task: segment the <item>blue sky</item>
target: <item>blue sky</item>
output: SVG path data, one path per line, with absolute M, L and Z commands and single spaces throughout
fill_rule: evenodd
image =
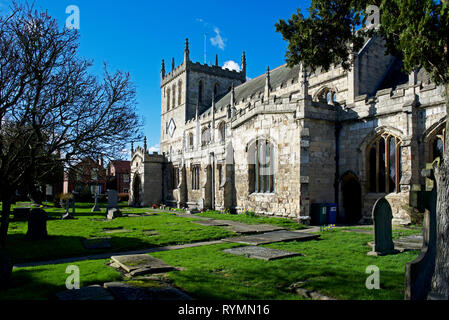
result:
M 249 78 L 254 78 L 265 72 L 268 65 L 272 69 L 285 63 L 286 44 L 279 33 L 275 32 L 274 24 L 280 19 L 288 19 L 300 6 L 304 11 L 308 6 L 309 0 L 283 1 L 248 0 L 206 1 L 158 1 L 130 0 L 126 1 L 86 0 L 34 0 L 35 6 L 48 10 L 49 14 L 57 19 L 62 27 L 67 19 L 66 8 L 70 5 L 77 5 L 80 11 L 81 57 L 94 60 L 93 73 L 101 75 L 104 61 L 114 70 L 118 69 L 129 72 L 137 90 L 138 112 L 144 119 L 143 133 L 148 137 L 149 146 L 158 146 L 160 139 L 160 74 L 161 60 L 165 58 L 167 69 L 171 69 L 171 59 L 175 58 L 176 65 L 182 62 L 185 38 L 189 38 L 191 60 L 204 62 L 204 33 L 207 33 L 207 62 L 214 63 L 218 53 L 220 66 L 229 61 L 240 63 L 242 51 L 246 52 L 248 67 L 247 73 Z M 0 0 L 0 9 L 3 13 L 10 1 Z

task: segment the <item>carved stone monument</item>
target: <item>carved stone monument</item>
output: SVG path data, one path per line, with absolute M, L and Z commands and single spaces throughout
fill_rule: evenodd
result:
M 412 206 L 424 212 L 423 239 L 423 246 L 420 254 L 416 260 L 406 265 L 405 288 L 405 300 L 426 300 L 431 290 L 431 283 L 435 268 L 436 250 L 436 223 L 437 193 L 436 186 L 433 174 L 432 165 L 428 165 L 426 170 L 422 170 L 422 174 L 426 179 L 426 186 L 422 188 L 414 187 L 415 191 L 412 195 Z
M 385 198 L 380 198 L 375 204 L 373 210 L 374 232 L 374 244 L 373 251 L 368 253 L 369 255 L 380 256 L 397 253 L 398 252 L 394 249 L 394 245 L 392 237 L 392 222 L 393 216 L 391 206 Z
M 118 217 L 121 217 L 122 215 L 118 207 L 118 193 L 116 189 L 117 187 L 117 182 L 115 177 L 114 177 L 109 180 L 107 184 L 108 190 L 107 189 L 108 196 L 107 217 L 110 221 Z

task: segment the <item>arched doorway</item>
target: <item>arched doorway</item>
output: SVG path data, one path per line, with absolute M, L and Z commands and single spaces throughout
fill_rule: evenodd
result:
M 133 191 L 133 200 L 132 205 L 135 207 L 140 207 L 141 205 L 141 180 L 139 174 L 135 174 L 134 176 L 133 183 L 133 187 L 132 185 Z
M 362 196 L 361 185 L 356 175 L 352 173 L 346 173 L 341 180 L 342 198 L 343 202 L 342 205 L 344 209 L 344 223 L 351 224 L 355 224 L 361 220 L 362 216 Z

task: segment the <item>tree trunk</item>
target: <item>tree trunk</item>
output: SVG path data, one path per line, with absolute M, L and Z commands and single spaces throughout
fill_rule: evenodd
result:
M 2 211 L 1 215 L 0 234 L 0 247 L 4 248 L 6 245 L 6 241 L 8 232 L 9 224 L 9 219 L 11 206 L 11 202 L 10 197 L 6 196 L 3 196 Z
M 435 175 L 437 186 L 437 191 L 438 195 L 437 202 L 437 243 L 435 271 L 432 281 L 432 292 L 446 299 L 449 297 L 449 85 L 446 85 L 445 92 L 447 115 L 446 127 L 445 148 L 444 158 L 441 162 L 439 167 L 435 169 Z

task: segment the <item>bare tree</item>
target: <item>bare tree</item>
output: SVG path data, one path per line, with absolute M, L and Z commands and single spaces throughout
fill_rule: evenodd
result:
M 135 90 L 128 73 L 121 72 L 111 73 L 104 66 L 104 78 L 99 80 L 88 72 L 92 63 L 78 56 L 79 35 L 76 31 L 60 28 L 55 20 L 46 13 L 35 10 L 32 6 L 13 4 L 12 13 L 5 17 L 0 18 L 0 193 L 3 204 L 0 232 L 0 245 L 5 246 L 7 237 L 11 200 L 17 187 L 21 185 L 31 185 L 54 169 L 55 165 L 71 166 L 78 161 L 87 157 L 95 158 L 101 156 L 108 158 L 121 152 L 125 145 L 138 137 L 141 124 L 135 110 Z

